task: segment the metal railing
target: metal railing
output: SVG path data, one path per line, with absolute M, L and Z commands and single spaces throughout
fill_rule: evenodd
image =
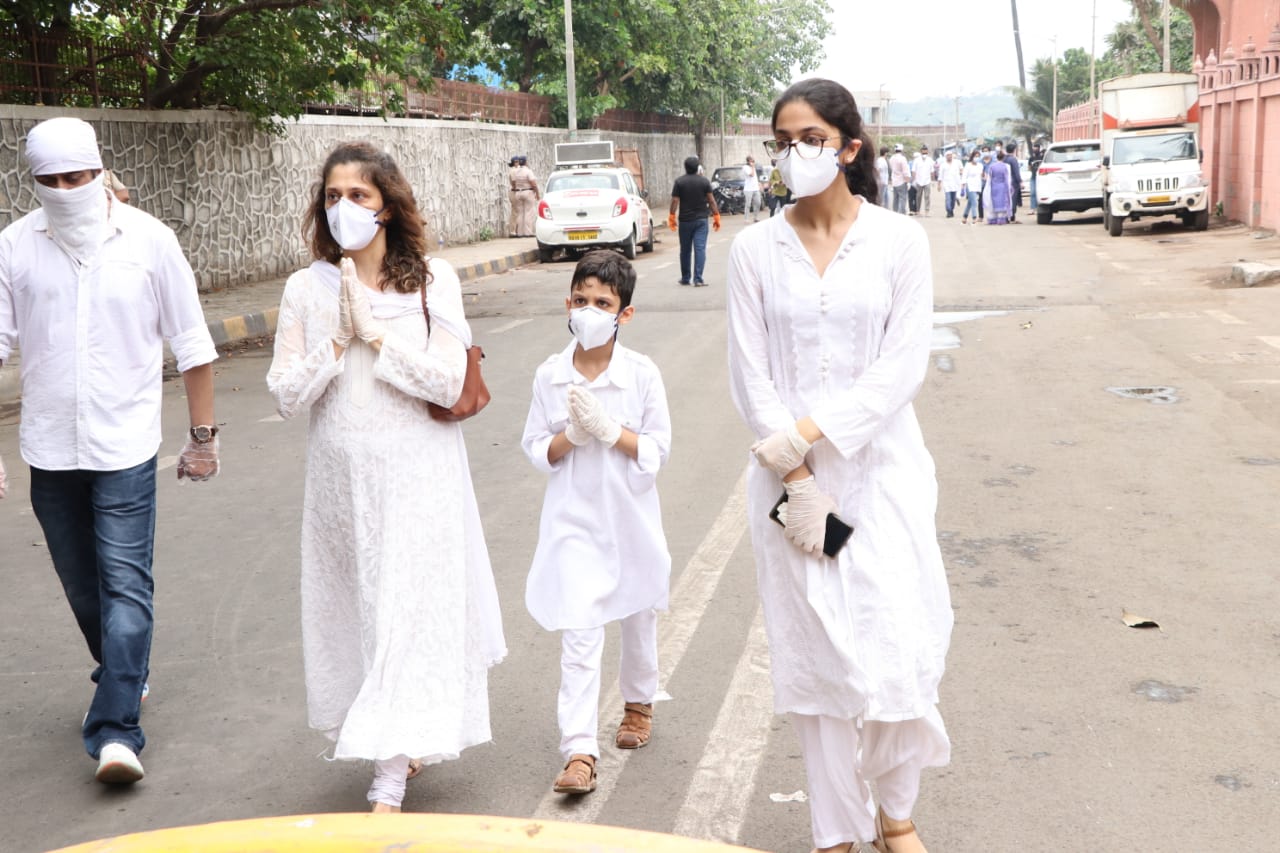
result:
M 148 83 L 142 52 L 126 39 L 93 39 L 73 36 L 62 38 L 21 33 L 16 26 L 0 26 L 0 102 L 39 105 L 141 108 L 146 102 Z

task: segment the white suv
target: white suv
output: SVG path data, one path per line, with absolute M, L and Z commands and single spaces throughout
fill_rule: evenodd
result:
M 1056 211 L 1082 211 L 1103 206 L 1100 142 L 1097 138 L 1052 142 L 1046 150 L 1036 174 L 1036 215 L 1038 225 L 1050 224 Z
M 628 259 L 634 259 L 638 244 L 643 251 L 650 252 L 654 246 L 653 220 L 645 196 L 638 188 L 630 171 L 623 167 L 591 165 L 557 170 L 549 176 L 543 196 L 538 205 L 535 232 L 541 262 L 550 262 L 558 248 L 573 254 L 590 248 L 611 247 L 620 248 Z

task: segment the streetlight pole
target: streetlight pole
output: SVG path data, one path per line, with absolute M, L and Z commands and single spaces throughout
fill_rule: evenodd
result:
M 1050 121 L 1051 134 L 1051 138 L 1056 138 L 1056 118 L 1058 110 L 1057 105 L 1058 83 L 1058 63 L 1056 46 L 1057 36 L 1052 37 L 1053 51 L 1052 61 L 1053 65 L 1052 84 L 1052 101 Z
M 1162 70 L 1166 73 L 1171 72 L 1170 39 L 1170 5 L 1169 0 L 1163 0 L 1162 16 L 1163 22 L 1163 55 Z
M 1097 19 L 1096 8 L 1096 0 L 1093 0 L 1092 9 L 1091 37 L 1090 50 L 1090 99 L 1097 98 L 1095 76 L 1096 31 L 1096 23 Z
M 566 81 L 567 95 L 568 129 L 570 141 L 576 139 L 577 133 L 576 98 L 576 80 L 573 31 L 572 0 L 564 0 L 565 35 L 566 43 Z
M 883 145 L 885 101 L 884 94 L 884 82 L 879 87 L 879 107 L 877 113 L 877 123 L 878 127 L 877 134 L 877 145 Z

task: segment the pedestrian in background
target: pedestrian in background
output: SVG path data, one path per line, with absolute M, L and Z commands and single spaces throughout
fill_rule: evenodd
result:
M 1011 196 L 1009 222 L 1015 223 L 1018 208 L 1022 205 L 1022 175 L 1020 165 L 1016 155 L 1016 143 L 1007 143 L 1005 162 L 1010 172 L 1010 180 Z
M 996 160 L 988 167 L 987 180 L 989 196 L 989 204 L 987 212 L 987 225 L 1005 225 L 1010 221 L 1011 211 L 1011 170 L 1005 162 L 1006 153 L 1002 148 L 996 147 Z
M 962 189 L 966 202 L 962 220 L 962 224 L 978 223 L 981 215 L 980 206 L 984 183 L 984 177 L 979 150 L 971 151 L 969 162 L 965 165 L 962 178 L 963 182 Z
M 1030 192 L 1028 205 L 1033 214 L 1038 206 L 1037 187 L 1037 176 L 1038 170 L 1043 160 L 1043 148 L 1038 142 L 1033 145 L 1030 155 L 1028 165 Z
M 147 694 L 154 621 L 153 611 L 157 454 L 161 441 L 162 370 L 167 342 L 183 378 L 191 427 L 177 462 L 177 479 L 208 480 L 220 470 L 211 363 L 218 357 L 202 312 L 194 277 L 172 230 L 146 213 L 120 202 L 104 188 L 103 165 L 94 128 L 78 118 L 59 117 L 36 124 L 27 135 L 24 152 L 41 206 L 0 231 L 0 364 L 22 345 L 20 448 L 30 468 L 30 501 L 73 615 L 97 666 L 89 677 L 97 685 L 80 733 L 88 754 L 98 760 L 97 781 L 127 785 L 144 778 L 139 756 L 147 742 L 140 724 L 141 701 Z
M 653 701 L 658 689 L 657 611 L 668 609 L 670 558 L 662 525 L 656 478 L 670 451 L 671 418 L 661 375 L 652 360 L 617 343 L 618 330 L 634 318 L 635 268 L 613 250 L 587 252 L 575 268 L 565 303 L 573 341 L 538 367 L 521 445 L 535 468 L 548 475 L 536 549 L 526 586 L 526 608 L 543 629 L 561 632 L 561 678 L 557 706 L 563 767 L 552 785 L 556 793 L 585 794 L 596 789 L 599 748 L 597 739 L 601 665 L 607 623 L 619 622 L 621 638 L 619 689 L 625 707 L 614 739 L 617 749 L 645 747 L 652 734 Z
M 919 215 L 925 216 L 929 215 L 931 208 L 931 189 L 935 174 L 935 164 L 929 153 L 928 146 L 922 146 L 918 158 L 914 164 L 913 178 L 917 195 L 917 211 Z
M 886 209 L 890 207 L 890 183 L 888 155 L 889 151 L 888 147 L 882 145 L 875 161 L 879 189 L 877 203 Z
M 745 180 L 743 189 L 744 195 L 744 221 L 748 213 L 752 218 L 752 222 L 759 222 L 759 212 L 762 206 L 762 200 L 761 187 L 754 158 L 748 154 L 744 168 Z
M 713 229 L 719 232 L 721 225 L 721 217 L 714 198 L 710 182 L 700 172 L 701 167 L 697 156 L 689 156 L 684 162 L 685 174 L 677 178 L 672 189 L 668 220 L 669 230 L 678 231 L 680 248 L 681 285 L 706 286 L 703 277 L 705 267 L 708 220 L 710 215 Z M 693 262 L 691 279 L 691 253 Z
M 877 196 L 873 150 L 850 92 L 830 80 L 808 79 L 791 86 L 773 107 L 771 147 L 798 201 L 766 225 L 767 235 L 739 235 L 731 247 L 727 299 L 731 390 L 736 407 L 756 438 L 748 478 L 748 518 L 768 639 L 775 711 L 788 714 L 805 758 L 814 842 L 821 851 L 850 851 L 874 838 L 881 851 L 923 851 L 911 820 L 924 768 L 948 764 L 951 746 L 936 705 L 954 616 L 934 525 L 937 491 L 935 472 L 911 404 L 929 368 L 933 299 L 929 244 L 921 226 L 867 202 Z M 843 547 L 826 539 L 835 515 L 854 530 Z M 870 785 L 875 784 L 880 807 L 873 806 Z M 774 506 L 782 526 L 770 519 Z
M 953 218 L 958 196 L 962 186 L 962 167 L 952 151 L 947 151 L 944 160 L 938 167 L 940 186 L 944 194 L 946 214 L 946 218 Z
M 909 194 L 909 186 L 911 182 L 910 169 L 901 143 L 896 143 L 893 155 L 889 158 L 890 178 L 893 194 L 893 211 L 904 215 L 908 214 Z
M 511 206 L 511 216 L 508 230 L 511 237 L 530 237 L 535 236 L 536 209 L 540 194 L 536 176 L 527 164 L 527 156 L 518 155 L 512 158 L 509 173 L 509 195 Z
M 392 158 L 366 142 L 343 143 L 328 154 L 303 221 L 314 262 L 286 281 L 267 385 L 283 418 L 308 415 L 301 549 L 302 642 L 309 724 L 332 741 L 334 759 L 372 761 L 374 779 L 366 797 L 375 812 L 400 812 L 406 781 L 426 765 L 455 758 L 466 748 L 490 740 L 487 670 L 506 655 L 500 611 L 459 423 L 431 418 L 428 403 L 451 407 L 461 393 L 471 339 L 457 274 L 445 260 L 427 258 L 425 230 L 413 192 Z

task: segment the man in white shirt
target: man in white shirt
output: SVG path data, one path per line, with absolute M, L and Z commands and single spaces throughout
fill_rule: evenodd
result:
M 893 211 L 904 215 L 908 213 L 908 201 L 910 178 L 910 170 L 908 162 L 903 152 L 903 145 L 899 142 L 895 147 L 895 152 L 889 160 L 890 172 L 890 182 L 893 193 Z
M 962 182 L 962 165 L 955 157 L 953 151 L 947 151 L 943 162 L 938 165 L 938 177 L 941 189 L 944 193 L 946 213 L 946 218 L 953 218 L 958 195 Z
M 934 170 L 934 160 L 930 157 L 928 146 L 922 146 L 919 156 L 913 164 L 913 179 L 917 195 L 917 208 L 919 215 L 928 216 L 930 209 L 930 199 Z
M 177 464 L 178 479 L 207 480 L 219 471 L 211 368 L 217 354 L 203 317 L 194 278 L 172 230 L 139 209 L 118 202 L 104 187 L 102 162 L 93 126 L 65 116 L 37 124 L 27 135 L 25 153 L 42 206 L 0 231 L 0 364 L 22 344 L 20 449 L 31 470 L 31 503 L 74 616 L 97 665 L 90 678 L 98 684 L 81 730 L 86 751 L 99 762 L 95 777 L 103 783 L 128 784 L 144 777 L 138 755 L 146 741 L 138 721 L 147 681 L 153 625 L 153 552 L 164 345 L 167 339 L 184 379 L 192 427 Z
M 760 210 L 762 206 L 761 188 L 754 158 L 748 155 L 744 169 L 745 173 L 745 180 L 743 189 L 744 195 L 744 219 L 750 213 L 753 222 L 758 221 Z

